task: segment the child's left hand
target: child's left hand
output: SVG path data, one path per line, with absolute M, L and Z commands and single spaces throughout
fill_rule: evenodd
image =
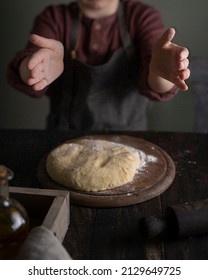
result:
M 188 68 L 189 64 L 188 55 L 189 57 L 189 52 L 187 48 L 177 45 L 171 42 L 176 34 L 174 27 L 166 30 L 153 47 L 152 56 L 150 64 L 150 69 L 154 75 L 162 78 L 176 85 L 180 89 L 186 91 L 188 87 L 185 81 L 189 78 L 190 74 L 190 70 Z

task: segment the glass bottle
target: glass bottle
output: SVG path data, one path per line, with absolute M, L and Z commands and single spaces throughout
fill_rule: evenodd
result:
M 3 260 L 15 259 L 23 243 L 27 236 L 29 227 L 29 219 L 25 209 L 20 203 L 9 196 L 9 186 L 8 181 L 13 178 L 13 172 L 4 165 L 0 165 L 0 259 Z

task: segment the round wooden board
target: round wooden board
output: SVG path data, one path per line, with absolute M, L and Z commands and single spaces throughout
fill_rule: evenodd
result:
M 70 191 L 70 202 L 76 205 L 92 207 L 119 207 L 137 204 L 154 198 L 162 193 L 170 186 L 174 179 L 175 175 L 175 166 L 170 156 L 162 149 L 152 143 L 139 138 L 123 135 L 104 135 L 100 136 L 88 136 L 72 139 L 71 139 L 66 143 L 74 142 L 78 139 L 100 139 L 119 143 L 134 147 L 135 148 L 144 152 L 149 158 L 153 157 L 157 159 L 154 161 L 148 160 L 145 167 L 136 174 L 133 181 L 113 189 L 99 192 L 86 192 L 66 187 L 57 183 L 50 178 L 46 170 L 46 161 L 47 155 L 44 156 L 39 165 L 38 170 L 38 177 L 43 187 L 53 189 L 62 189 Z

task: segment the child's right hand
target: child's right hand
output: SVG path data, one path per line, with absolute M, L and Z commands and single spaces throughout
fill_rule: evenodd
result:
M 32 56 L 24 58 L 21 64 L 19 70 L 21 79 L 27 84 L 31 86 L 36 91 L 44 90 L 43 89 L 50 84 L 61 75 L 64 69 L 64 61 L 63 63 L 64 55 L 64 48 L 61 42 L 52 39 L 48 39 L 35 34 L 31 34 L 29 39 L 33 44 L 39 47 L 39 49 Z

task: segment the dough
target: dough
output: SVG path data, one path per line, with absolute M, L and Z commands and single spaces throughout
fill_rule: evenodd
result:
M 65 143 L 53 150 L 48 156 L 46 162 L 46 170 L 50 177 L 55 181 L 65 186 L 85 191 L 99 191 L 114 188 L 125 184 L 133 180 L 135 174 L 140 164 L 140 156 L 138 151 L 132 147 L 125 145 L 104 140 L 80 139 L 72 143 Z

